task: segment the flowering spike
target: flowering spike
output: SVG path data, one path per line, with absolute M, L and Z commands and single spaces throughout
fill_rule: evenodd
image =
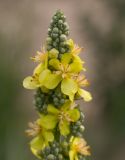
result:
M 45 160 L 82 160 L 86 160 L 86 157 L 91 155 L 90 148 L 87 144 L 83 137 L 84 128 L 83 124 L 84 120 L 84 115 L 81 111 L 79 107 L 74 101 L 82 97 L 84 101 L 89 102 L 92 98 L 91 94 L 83 88 L 89 85 L 89 83 L 84 74 L 80 73 L 86 71 L 84 63 L 79 56 L 80 51 L 81 52 L 82 48 L 75 44 L 72 39 L 68 39 L 67 37 L 69 34 L 69 28 L 64 15 L 62 11 L 58 10 L 52 18 L 50 26 L 48 30 L 48 36 L 46 40 L 46 45 L 41 52 L 37 51 L 37 55 L 32 57 L 31 59 L 38 64 L 34 70 L 32 75 L 25 78 L 23 82 L 23 86 L 27 89 L 35 89 L 36 91 L 34 102 L 36 109 L 39 114 L 39 118 L 33 123 L 29 123 L 30 128 L 26 132 L 28 135 L 33 137 L 30 143 L 30 147 L 33 154 L 38 158 Z

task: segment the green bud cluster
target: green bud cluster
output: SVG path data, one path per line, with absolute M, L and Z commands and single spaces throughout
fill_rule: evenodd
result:
M 48 51 L 49 51 L 54 48 L 59 51 L 59 58 L 61 53 L 62 54 L 68 52 L 69 52 L 69 47 L 67 43 L 66 44 L 67 38 L 67 37 L 69 34 L 69 27 L 66 21 L 66 17 L 64 16 L 63 11 L 62 13 L 59 9 L 54 15 L 52 18 L 50 26 L 48 30 L 48 36 L 46 40 L 46 47 Z
M 34 103 L 35 106 L 37 111 L 41 113 L 47 113 L 47 109 L 48 99 L 48 94 L 43 92 L 41 89 L 42 88 L 38 88 L 35 94 L 33 103 Z
M 34 103 L 36 110 L 40 112 L 41 113 L 47 113 L 47 105 L 51 103 L 52 104 L 56 107 L 58 108 L 64 104 L 68 99 L 68 96 L 64 95 L 61 91 L 60 87 L 58 87 L 54 90 L 50 90 L 47 92 L 42 91 L 41 88 L 38 88 L 35 94 L 34 99 Z
M 69 160 L 69 158 L 67 158 L 67 156 L 69 152 L 69 143 L 65 140 L 63 138 L 64 141 L 60 143 L 60 142 L 55 140 L 51 143 L 48 145 L 50 146 L 48 146 L 39 152 L 39 156 L 44 160 L 62 160 L 66 159 L 64 160 Z

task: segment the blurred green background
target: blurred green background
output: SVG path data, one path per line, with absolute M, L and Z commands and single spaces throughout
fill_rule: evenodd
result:
M 85 103 L 81 101 L 81 107 L 86 115 L 84 124 L 86 128 L 85 132 L 85 136 L 92 149 L 92 160 L 125 160 L 125 61 L 125 1 L 123 0 L 73 0 L 64 0 L 60 1 L 56 0 L 23 0 L 19 1 L 15 0 L 0 0 L 0 83 L 0 160 L 26 160 L 30 159 L 35 160 L 35 158 L 30 152 L 28 144 L 29 140 L 26 136 L 24 132 L 27 127 L 27 123 L 34 120 L 36 116 L 32 103 L 33 97 L 33 92 L 26 90 L 22 87 L 22 82 L 24 77 L 31 74 L 34 67 L 34 64 L 30 61 L 29 57 L 34 55 L 36 51 L 40 49 L 41 44 L 44 44 L 47 33 L 47 29 L 53 14 L 57 9 L 62 9 L 67 16 L 67 20 L 70 26 L 70 37 L 74 39 L 74 41 L 85 48 L 81 56 L 86 62 L 87 73 L 86 74 L 91 84 L 89 88 L 93 95 L 93 101 L 89 103 Z

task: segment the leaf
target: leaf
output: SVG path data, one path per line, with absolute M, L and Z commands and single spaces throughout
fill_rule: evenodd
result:
M 58 59 L 54 58 L 49 61 L 49 65 L 51 65 L 54 69 L 59 70 L 60 70 L 60 61 Z
M 70 63 L 72 59 L 72 55 L 70 53 L 67 53 L 63 54 L 61 58 L 61 62 L 64 64 L 69 64 Z
M 44 147 L 44 141 L 41 136 L 36 136 L 38 137 L 33 138 L 31 142 L 30 143 L 31 147 L 35 149 L 40 150 Z
M 39 120 L 39 124 L 45 128 L 48 129 L 54 129 L 58 121 L 58 117 L 54 115 L 46 115 L 44 116 Z
M 67 111 L 68 114 L 72 121 L 75 122 L 80 118 L 80 114 L 79 110 L 75 108 L 76 109 L 74 109 Z
M 52 142 L 54 140 L 54 136 L 52 132 L 50 131 L 44 131 L 43 135 L 46 141 L 48 142 Z
M 59 114 L 59 110 L 55 108 L 52 104 L 48 104 L 47 111 L 50 113 L 55 114 Z
M 59 123 L 59 127 L 61 135 L 65 136 L 69 134 L 70 133 L 70 129 L 69 122 L 65 120 L 64 120 Z
M 29 89 L 35 89 L 40 86 L 38 82 L 39 81 L 36 81 L 33 77 L 29 76 L 27 77 L 23 80 L 23 84 L 24 88 Z
M 77 92 L 78 88 L 77 84 L 73 79 L 65 78 L 67 79 L 63 79 L 61 85 L 61 90 L 64 94 L 68 95 L 71 101 L 73 101 L 74 97 L 74 94 Z
M 87 102 L 92 100 L 92 96 L 91 96 L 90 92 L 86 91 L 87 90 L 81 89 L 79 87 L 78 92 L 78 94 L 85 100 L 83 101 L 87 101 Z

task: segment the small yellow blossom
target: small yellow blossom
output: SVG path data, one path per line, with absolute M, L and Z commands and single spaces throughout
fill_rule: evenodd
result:
M 47 56 L 47 53 L 45 51 L 44 47 L 43 47 L 41 52 L 37 51 L 36 55 L 33 57 L 30 58 L 35 62 L 40 62 L 40 63 L 45 61 Z
M 86 79 L 84 75 L 79 75 L 76 77 L 76 81 L 79 86 L 85 87 L 89 85 L 90 84 L 87 79 Z
M 54 139 L 54 135 L 52 131 L 52 127 L 50 126 L 51 127 L 45 126 L 43 126 L 41 122 L 41 118 L 39 119 L 33 123 L 31 121 L 29 124 L 30 129 L 26 130 L 26 132 L 28 135 L 29 136 L 35 137 L 31 140 L 30 145 L 31 151 L 32 151 L 34 155 L 35 155 L 39 158 L 40 158 L 39 153 L 38 155 L 39 151 L 40 151 L 48 145 L 48 142 L 52 142 Z
M 78 160 L 78 154 L 80 154 L 84 156 L 90 156 L 91 155 L 90 150 L 90 146 L 87 146 L 87 142 L 82 138 L 76 137 L 72 137 L 70 141 L 71 145 L 70 143 L 70 150 L 69 154 L 70 160 Z
M 67 44 L 69 44 L 71 50 L 71 54 L 74 56 L 76 56 L 82 51 L 83 47 L 80 47 L 76 44 L 73 43 L 75 42 L 71 39 L 70 38 L 67 42 Z

